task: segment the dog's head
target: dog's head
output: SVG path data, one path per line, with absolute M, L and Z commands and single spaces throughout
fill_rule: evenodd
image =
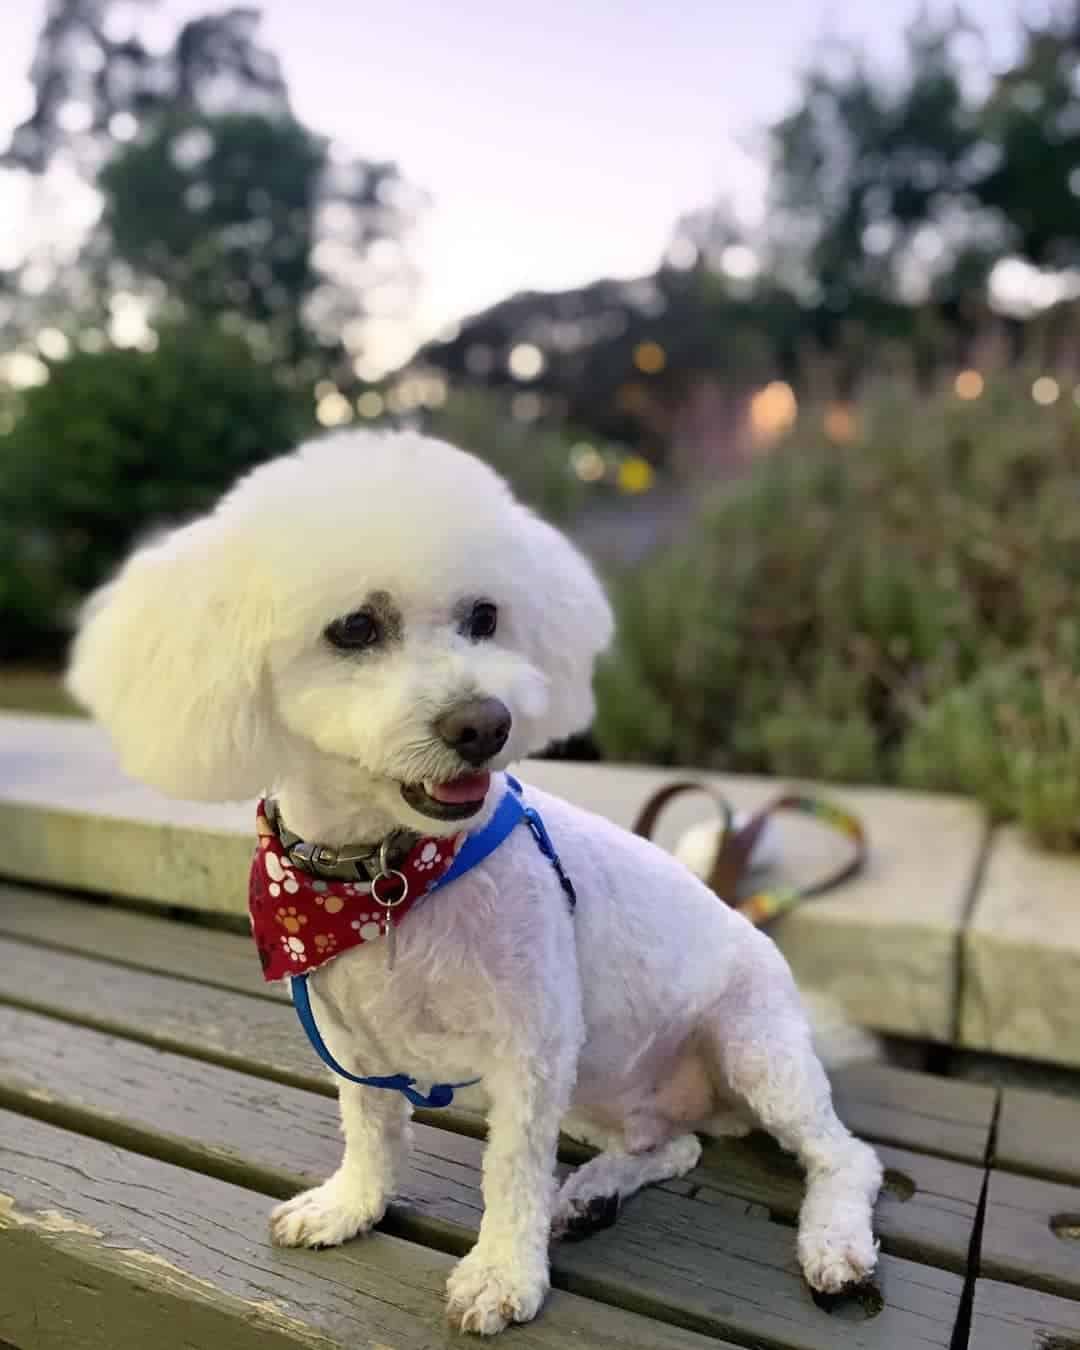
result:
M 345 764 L 377 805 L 405 825 L 448 831 L 479 811 L 488 772 L 583 728 L 592 717 L 592 666 L 613 632 L 609 606 L 588 564 L 563 536 L 516 502 L 498 475 L 469 455 L 426 437 L 355 432 L 329 436 L 259 468 L 238 483 L 213 513 L 138 550 L 86 606 L 73 651 L 68 687 L 109 728 L 128 772 L 173 795 L 212 800 L 241 799 L 288 780 L 290 754 L 325 760 L 328 776 Z

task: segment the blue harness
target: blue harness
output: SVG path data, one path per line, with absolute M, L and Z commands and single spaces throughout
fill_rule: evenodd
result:
M 572 914 L 578 901 L 573 884 L 563 868 L 542 820 L 534 808 L 525 806 L 521 800 L 522 787 L 518 781 L 507 775 L 509 788 L 490 820 L 483 829 L 467 838 L 452 865 L 432 887 L 433 891 L 450 884 L 494 852 L 521 822 L 527 823 L 541 853 L 553 866 Z M 454 1090 L 475 1084 L 479 1079 L 451 1084 L 434 1084 L 427 1096 L 415 1089 L 416 1079 L 404 1074 L 361 1077 L 346 1070 L 331 1053 L 318 1028 L 312 1007 L 307 973 L 291 978 L 293 1004 L 301 1024 L 316 1053 L 333 1072 L 355 1084 L 401 1092 L 413 1107 L 433 1109 L 449 1106 L 453 1102 Z

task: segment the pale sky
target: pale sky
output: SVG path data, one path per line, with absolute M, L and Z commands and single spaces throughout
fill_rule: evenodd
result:
M 263 0 L 263 38 L 281 57 L 298 116 L 361 155 L 397 161 L 404 175 L 433 198 L 411 249 L 423 284 L 405 336 L 413 341 L 516 290 L 563 288 L 602 276 L 631 277 L 654 268 L 681 213 L 723 195 L 749 214 L 760 207 L 764 169 L 747 138 L 791 106 L 798 72 L 820 37 L 834 33 L 862 38 L 886 67 L 896 57 L 902 28 L 919 7 L 919 0 L 869 0 L 863 5 L 824 0 L 565 0 L 526 4 L 504 0 Z M 8 4 L 0 21 L 0 136 L 5 137 L 28 105 L 25 78 L 43 5 Z M 989 33 L 993 59 L 1010 51 L 1018 7 L 1036 13 L 1044 0 L 972 0 L 970 6 Z M 24 194 L 0 183 L 0 257 L 10 256 L 24 235 Z M 160 0 L 156 25 L 167 35 L 178 19 L 211 7 L 186 0 Z M 951 8 L 951 0 L 934 0 L 931 9 Z

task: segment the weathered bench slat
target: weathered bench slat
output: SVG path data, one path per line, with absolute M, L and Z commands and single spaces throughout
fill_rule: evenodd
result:
M 189 922 L 179 922 L 98 900 L 72 899 L 0 881 L 0 935 L 26 940 L 73 953 L 94 956 L 146 971 L 183 976 L 221 988 L 288 1002 L 286 986 L 264 982 L 248 936 Z
M 989 1180 L 980 1272 L 992 1278 L 1080 1299 L 1080 1188 L 994 1171 Z
M 17 1344 L 33 1350 L 179 1350 L 220 1345 L 231 1350 L 347 1350 L 361 1345 L 409 1350 L 472 1342 L 445 1330 L 442 1292 L 452 1257 L 380 1233 L 332 1252 L 279 1251 L 268 1245 L 263 1198 L 249 1191 L 7 1112 L 0 1112 L 0 1329 Z M 717 1341 L 557 1291 L 539 1320 L 515 1333 L 514 1343 L 537 1350 L 560 1350 L 569 1344 L 603 1350 L 626 1345 L 642 1350 L 709 1350 Z
M 1008 1087 L 1003 1091 L 995 1154 L 995 1167 L 1063 1181 L 1080 1183 L 1080 1101 Z
M 220 990 L 265 991 L 248 939 L 146 916 L 52 899 L 36 919 L 25 890 L 0 889 L 0 931 L 18 932 L 23 937 L 125 963 L 146 971 L 198 980 L 216 987 L 197 996 L 211 1008 L 218 1027 L 223 1013 Z M 996 1096 L 993 1088 L 868 1064 L 844 1071 L 836 1080 L 837 1104 L 849 1127 L 872 1140 L 963 1161 L 981 1163 L 985 1157 Z M 63 980 L 49 979 L 49 988 L 70 987 L 70 1002 L 56 1005 L 64 1014 L 103 1024 L 107 1015 L 113 1028 L 122 1032 L 120 999 L 101 1000 L 101 967 L 71 965 L 75 958 L 67 954 Z M 162 1017 L 141 1016 L 148 1035 L 163 1035 L 172 1046 L 198 1013 L 191 990 L 175 985 L 173 994 L 160 990 Z M 325 1078 L 313 1068 L 309 1054 L 293 1027 L 278 1066 L 288 1079 L 325 1090 Z M 0 939 L 0 997 L 24 998 L 34 979 L 21 979 L 11 990 L 4 976 L 7 953 L 20 950 Z M 475 1134 L 477 1123 L 454 1111 L 445 1123 Z M 285 1024 L 272 1015 L 254 1014 L 259 1026 Z M 30 949 L 22 959 L 30 966 L 42 968 Z M 109 980 L 110 989 L 118 989 L 127 972 Z M 85 917 L 87 911 L 101 917 L 100 929 Z M 137 988 L 147 995 L 153 986 L 144 983 Z M 178 1019 L 167 1015 L 170 1008 L 178 1010 Z M 272 1069 L 254 1067 L 254 1071 L 274 1073 Z M 134 983 L 131 996 L 139 1003 Z
M 1080 1304 L 1050 1295 L 990 1280 L 978 1280 L 975 1287 L 974 1308 L 969 1350 L 1080 1350 Z
M 314 1057 L 291 1008 L 270 1001 L 188 983 L 180 979 L 133 970 L 84 957 L 0 939 L 0 1000 L 241 1069 L 245 1071 L 333 1095 L 335 1090 L 318 1060 Z
M 881 1065 L 860 1065 L 841 1071 L 834 1079 L 834 1094 L 838 1110 L 850 1126 L 868 1138 L 963 1161 L 983 1163 L 986 1159 L 998 1091 L 990 1086 L 952 1080 Z
M 282 1197 L 325 1177 L 338 1164 L 341 1148 L 335 1104 L 305 1091 L 266 1083 L 238 1073 L 14 1009 L 0 1007 L 0 1104 Z M 885 1251 L 959 1272 L 964 1271 L 982 1178 L 980 1170 L 887 1148 L 881 1151 L 894 1183 L 879 1202 L 877 1226 Z M 390 1231 L 464 1251 L 480 1218 L 480 1143 L 441 1130 L 417 1126 L 412 1168 L 403 1185 L 404 1203 L 393 1214 Z M 749 1140 L 708 1143 L 703 1166 L 687 1177 L 664 1187 L 693 1206 L 707 1228 L 754 1210 L 793 1223 L 804 1191 L 798 1166 L 761 1135 Z

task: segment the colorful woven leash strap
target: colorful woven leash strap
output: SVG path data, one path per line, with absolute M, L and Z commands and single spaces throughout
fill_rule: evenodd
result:
M 869 850 L 864 829 L 857 816 L 829 801 L 795 792 L 785 793 L 751 815 L 743 825 L 735 829 L 732 805 L 710 785 L 698 781 L 680 780 L 664 786 L 647 801 L 633 827 L 635 833 L 651 839 L 660 814 L 674 798 L 688 792 L 703 793 L 715 803 L 720 817 L 720 838 L 713 866 L 706 880 L 717 895 L 759 927 L 765 925 L 802 902 L 832 890 L 858 874 L 865 866 Z M 740 884 L 748 872 L 753 851 L 768 821 L 783 809 L 806 815 L 843 835 L 852 845 L 852 855 L 846 862 L 822 878 L 808 884 L 764 889 L 740 898 L 738 894 Z

